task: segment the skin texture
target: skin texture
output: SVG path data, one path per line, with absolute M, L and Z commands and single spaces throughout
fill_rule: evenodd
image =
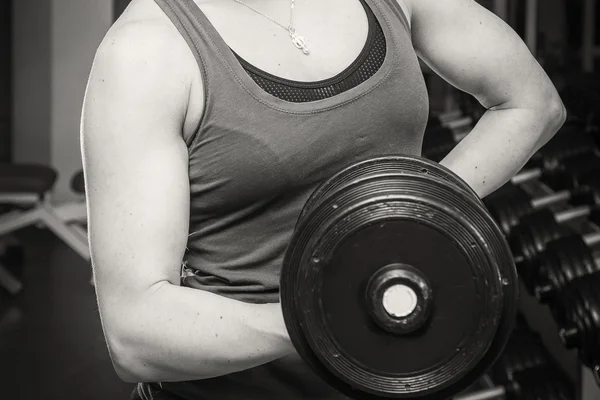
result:
M 189 214 L 188 156 L 186 142 L 200 121 L 204 102 L 201 77 L 195 59 L 180 34 L 152 0 L 135 0 L 111 29 L 97 51 L 86 94 L 82 123 L 82 149 L 87 186 L 90 243 L 101 319 L 115 369 L 123 381 L 179 381 L 208 378 L 250 368 L 286 356 L 296 357 L 284 325 L 279 304 L 252 305 L 179 286 L 180 265 L 187 241 Z M 552 84 L 517 36 L 497 18 L 470 0 L 402 0 L 401 5 L 410 19 L 414 44 L 419 56 L 450 83 L 476 96 L 489 110 L 469 136 L 441 162 L 464 178 L 482 196 L 492 192 L 517 172 L 529 157 L 556 132 L 564 120 L 564 109 Z M 309 81 L 326 78 L 343 70 L 358 55 L 366 36 L 366 20 L 360 3 L 344 0 L 298 3 L 296 17 L 298 32 L 310 33 L 317 39 L 308 58 L 291 46 L 285 31 L 233 1 L 196 1 L 232 49 L 262 70 L 290 79 Z M 250 4 L 280 21 L 287 21 L 290 3 L 279 0 L 248 0 Z M 250 24 L 256 27 L 252 32 L 242 27 Z

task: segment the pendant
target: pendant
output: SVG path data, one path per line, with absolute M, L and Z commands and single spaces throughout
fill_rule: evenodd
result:
M 303 54 L 307 55 L 311 53 L 307 46 L 306 41 L 302 36 L 297 35 L 294 33 L 290 33 L 291 38 L 292 42 L 297 48 L 302 50 Z

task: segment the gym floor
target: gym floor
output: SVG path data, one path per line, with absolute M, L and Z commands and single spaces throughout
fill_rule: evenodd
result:
M 48 231 L 32 228 L 18 232 L 18 237 L 26 249 L 23 278 L 25 289 L 18 297 L 11 299 L 4 293 L 0 293 L 0 398 L 14 400 L 107 400 L 128 399 L 134 385 L 122 382 L 116 375 L 112 367 L 102 332 L 93 288 L 90 284 L 91 270 L 90 265 Z

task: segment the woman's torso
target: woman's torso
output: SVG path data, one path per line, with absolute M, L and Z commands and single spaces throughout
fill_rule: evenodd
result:
M 311 53 L 308 57 L 295 48 L 282 28 L 234 1 L 156 0 L 156 4 L 141 0 L 134 6 L 161 19 L 166 14 L 185 39 L 196 59 L 182 53 L 182 62 L 194 62 L 198 72 L 190 96 L 190 105 L 183 134 L 189 149 L 190 203 L 190 234 L 182 277 L 183 285 L 213 292 L 246 302 L 261 303 L 278 301 L 278 283 L 280 267 L 297 218 L 306 200 L 318 184 L 348 164 L 381 154 L 420 154 L 423 134 L 428 114 L 428 102 L 423 78 L 410 39 L 410 28 L 396 0 L 366 0 L 385 36 L 386 52 L 382 64 L 367 80 L 348 90 L 321 100 L 298 103 L 281 99 L 267 93 L 257 85 L 241 66 L 232 50 L 247 62 L 268 73 L 295 81 L 312 82 L 334 77 L 354 62 L 363 49 L 369 28 L 364 7 L 359 1 L 337 0 L 316 2 L 296 1 L 295 18 L 297 31 L 308 39 Z M 319 379 L 295 356 L 260 367 L 223 377 L 195 382 L 163 384 L 163 390 L 186 399 L 221 398 L 252 399 L 341 398 Z M 285 24 L 289 15 L 289 2 L 260 2 L 248 3 Z

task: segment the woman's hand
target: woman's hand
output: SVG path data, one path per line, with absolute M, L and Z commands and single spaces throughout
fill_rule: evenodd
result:
M 487 111 L 469 135 L 441 162 L 462 177 L 482 198 L 498 188 L 518 172 L 532 155 L 554 135 L 565 121 L 566 112 L 557 92 L 551 81 L 520 38 L 506 23 L 473 0 L 398 0 L 409 15 L 414 45 L 420 58 L 432 69 L 451 84 L 477 98 Z

